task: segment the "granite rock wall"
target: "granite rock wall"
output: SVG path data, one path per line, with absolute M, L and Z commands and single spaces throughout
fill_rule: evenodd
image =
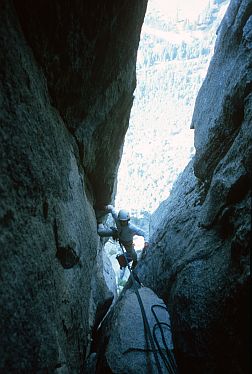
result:
M 105 2 L 95 1 L 12 1 L 5 0 L 0 2 L 0 97 L 1 175 L 0 190 L 1 198 L 0 213 L 1 235 L 1 321 L 0 372 L 68 372 L 73 373 L 81 371 L 88 349 L 93 326 L 98 324 L 113 300 L 113 294 L 107 286 L 103 276 L 103 259 L 101 255 L 101 244 L 96 231 L 95 206 L 113 201 L 116 189 L 116 177 L 135 87 L 135 63 L 141 27 L 146 7 L 146 1 L 128 2 L 109 1 Z
M 231 2 L 219 29 L 215 50 L 206 78 L 197 97 L 191 127 L 195 129 L 195 141 L 196 155 L 176 182 L 169 198 L 161 204 L 152 217 L 151 230 L 152 234 L 149 252 L 138 268 L 138 274 L 142 282 L 153 289 L 157 294 L 165 300 L 170 310 L 177 361 L 181 373 L 220 373 L 225 371 L 229 373 L 249 373 L 250 275 L 251 215 L 252 99 L 252 1 L 246 0 Z

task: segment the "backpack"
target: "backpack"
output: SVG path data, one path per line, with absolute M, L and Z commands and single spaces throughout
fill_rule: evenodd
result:
M 128 260 L 128 262 L 129 264 L 132 260 L 131 256 L 127 253 L 125 254 L 118 254 L 116 257 L 117 260 L 120 266 L 120 268 L 123 268 L 127 266 L 127 260 Z M 126 256 L 127 258 L 127 259 L 126 261 Z

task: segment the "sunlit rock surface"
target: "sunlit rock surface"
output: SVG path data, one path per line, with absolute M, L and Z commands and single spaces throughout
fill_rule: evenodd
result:
M 110 370 L 114 373 L 158 373 L 157 363 L 154 356 L 144 328 L 142 312 L 134 289 L 128 289 L 118 301 L 116 305 L 103 325 L 99 342 L 97 372 L 101 374 Z M 153 329 L 161 350 L 165 353 L 165 347 L 160 330 L 154 327 L 158 322 L 162 323 L 163 333 L 167 348 L 172 351 L 173 347 L 171 332 L 168 326 L 170 326 L 170 318 L 163 301 L 157 297 L 153 291 L 148 288 L 140 288 L 139 292 L 144 308 L 151 332 L 153 333 Z M 167 370 L 158 352 L 157 353 L 158 361 L 163 371 Z
M 251 22 L 252 4 L 250 0 L 232 1 L 219 30 L 215 53 L 210 65 L 207 76 L 198 96 L 192 122 L 195 129 L 196 156 L 178 179 L 168 200 L 162 204 L 152 217 L 152 233 L 150 250 L 144 261 L 139 267 L 138 275 L 143 283 L 151 287 L 168 303 L 171 315 L 175 348 L 178 365 L 181 373 L 249 373 L 249 323 L 250 313 L 249 298 L 250 282 L 249 253 L 251 242 L 251 196 L 252 114 L 252 51 L 251 38 L 252 26 Z
M 93 207 L 100 204 L 109 203 L 115 194 L 115 182 L 135 86 L 135 64 L 141 26 L 146 8 L 146 1 L 128 2 L 125 8 L 125 2 L 73 1 L 4 1 L 0 4 L 0 71 L 1 83 L 0 98 L 1 128 L 1 204 L 0 208 L 1 238 L 1 315 L 0 372 L 59 372 L 80 373 L 89 348 L 93 324 L 99 324 L 113 298 L 113 293 L 107 288 L 103 275 L 103 261 L 97 260 L 97 255 L 101 256 L 100 242 L 96 232 L 96 221 Z

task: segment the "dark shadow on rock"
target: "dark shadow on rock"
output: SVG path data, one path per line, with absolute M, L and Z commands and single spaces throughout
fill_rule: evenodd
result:
M 75 254 L 75 250 L 69 245 L 69 246 L 57 248 L 56 256 L 60 262 L 62 266 L 66 269 L 72 268 L 74 266 L 78 264 L 80 260 L 76 253 Z

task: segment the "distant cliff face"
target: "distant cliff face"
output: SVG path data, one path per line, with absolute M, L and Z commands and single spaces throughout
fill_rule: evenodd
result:
M 108 290 L 102 275 L 102 262 L 99 242 L 96 231 L 96 222 L 93 206 L 110 202 L 114 198 L 116 176 L 135 88 L 135 67 L 140 31 L 146 7 L 146 1 L 129 2 L 71 1 L 4 1 L 0 4 L 0 65 L 1 87 L 0 95 L 1 117 L 1 200 L 0 213 L 1 235 L 1 338 L 0 371 L 53 372 L 68 370 L 73 373 L 81 370 L 89 342 L 92 325 L 99 323 L 113 297 L 113 293 Z
M 137 65 L 137 87 L 135 91 L 135 98 L 131 114 L 130 126 L 126 136 L 123 156 L 119 171 L 118 192 L 116 198 L 117 205 L 130 207 L 137 211 L 138 215 L 143 217 L 145 211 L 152 212 L 157 209 L 160 203 L 166 199 L 174 182 L 190 160 L 194 153 L 193 141 L 194 133 L 189 127 L 193 112 L 196 97 L 207 71 L 210 58 L 213 52 L 217 29 L 229 4 L 230 0 L 212 1 L 200 1 L 201 6 L 185 14 L 191 3 L 184 1 L 175 16 L 176 2 L 149 0 L 139 46 Z M 193 17 L 192 13 L 198 13 L 197 20 Z M 132 185 L 138 186 L 132 190 Z M 161 10 L 166 7 L 166 12 Z
M 251 193 L 252 119 L 252 4 L 249 0 L 231 1 L 218 33 L 214 56 L 209 67 L 208 73 L 197 98 L 192 123 L 195 133 L 196 155 L 175 184 L 170 198 L 162 204 L 152 217 L 152 230 L 151 247 L 145 260 L 139 267 L 139 275 L 143 283 L 151 287 L 166 300 L 170 308 L 177 359 L 181 373 L 222 373 L 245 373 L 249 372 L 249 281 L 249 253 L 251 242 Z

